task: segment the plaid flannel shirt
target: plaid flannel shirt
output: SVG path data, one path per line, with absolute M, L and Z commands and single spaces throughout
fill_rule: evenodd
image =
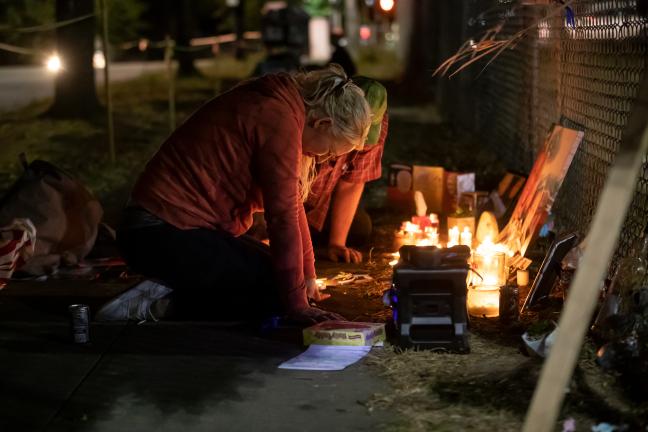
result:
M 382 173 L 381 161 L 388 129 L 388 116 L 386 112 L 383 117 L 380 136 L 377 144 L 360 151 L 354 151 L 333 160 L 326 161 L 317 167 L 317 176 L 311 187 L 311 192 L 304 205 L 308 222 L 311 227 L 318 231 L 322 231 L 330 205 L 333 193 L 340 179 L 350 183 L 365 183 L 380 178 Z

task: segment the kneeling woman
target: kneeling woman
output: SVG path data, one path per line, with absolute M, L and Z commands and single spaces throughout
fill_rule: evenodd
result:
M 171 135 L 149 162 L 135 184 L 122 226 L 118 232 L 118 241 L 124 257 L 131 268 L 172 288 L 175 304 L 186 313 L 238 316 L 281 313 L 304 323 L 340 318 L 334 314 L 309 305 L 308 297 L 319 300 L 312 247 L 303 205 L 312 175 L 312 159 L 321 156 L 339 156 L 362 146 L 371 122 L 371 114 L 362 92 L 337 66 L 323 70 L 294 75 L 270 75 L 246 82 L 205 104 Z M 270 240 L 270 248 L 243 235 L 251 225 L 253 212 L 264 211 Z M 124 318 L 143 318 L 153 300 L 165 291 L 132 293 L 139 303 L 135 308 L 131 305 Z

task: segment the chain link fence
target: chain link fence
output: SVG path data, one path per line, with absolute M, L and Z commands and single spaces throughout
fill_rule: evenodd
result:
M 492 1 L 456 0 L 439 9 L 438 20 L 448 22 L 459 15 L 463 17 L 463 40 L 444 41 L 453 45 L 438 49 L 441 54 L 453 53 L 468 37 L 478 38 L 484 31 L 503 23 L 498 39 L 506 38 L 526 28 L 526 35 L 512 49 L 508 49 L 487 66 L 485 61 L 471 66 L 462 72 L 459 84 L 445 78 L 439 78 L 440 105 L 453 121 L 474 130 L 486 146 L 498 155 L 510 169 L 528 173 L 539 150 L 552 124 L 558 123 L 584 131 L 584 138 L 564 182 L 554 207 L 557 229 L 586 235 L 608 171 L 617 153 L 623 131 L 647 65 L 648 51 L 648 21 L 646 0 L 576 0 L 569 2 L 574 14 L 574 25 L 567 25 L 566 9 L 553 2 L 531 1 L 496 0 Z M 630 247 L 648 223 L 648 158 L 644 158 L 644 164 L 637 182 L 636 193 L 622 232 L 611 270 Z M 464 103 L 467 94 L 471 105 L 469 110 L 457 104 Z

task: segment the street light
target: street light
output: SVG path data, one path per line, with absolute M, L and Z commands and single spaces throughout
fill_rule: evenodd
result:
M 106 66 L 106 62 L 104 54 L 101 50 L 97 50 L 94 52 L 93 59 L 93 67 L 96 69 L 104 69 Z
M 63 67 L 60 57 L 55 53 L 48 57 L 45 64 L 48 71 L 55 74 L 59 72 Z
M 385 12 L 390 12 L 393 8 L 395 3 L 394 0 L 380 0 L 379 4 L 382 11 L 383 10 Z

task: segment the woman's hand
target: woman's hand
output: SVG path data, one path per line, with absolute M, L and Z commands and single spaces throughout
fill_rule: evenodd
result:
M 311 299 L 315 301 L 321 301 L 330 298 L 331 294 L 321 293 L 321 291 L 327 288 L 325 287 L 320 287 L 316 279 L 306 279 L 307 298 Z
M 329 244 L 327 251 L 327 258 L 334 262 L 357 263 L 362 262 L 362 253 L 354 249 L 341 245 Z
M 286 318 L 301 324 L 314 324 L 320 322 L 332 320 L 345 320 L 345 318 L 338 314 L 314 307 L 308 307 L 289 312 Z

